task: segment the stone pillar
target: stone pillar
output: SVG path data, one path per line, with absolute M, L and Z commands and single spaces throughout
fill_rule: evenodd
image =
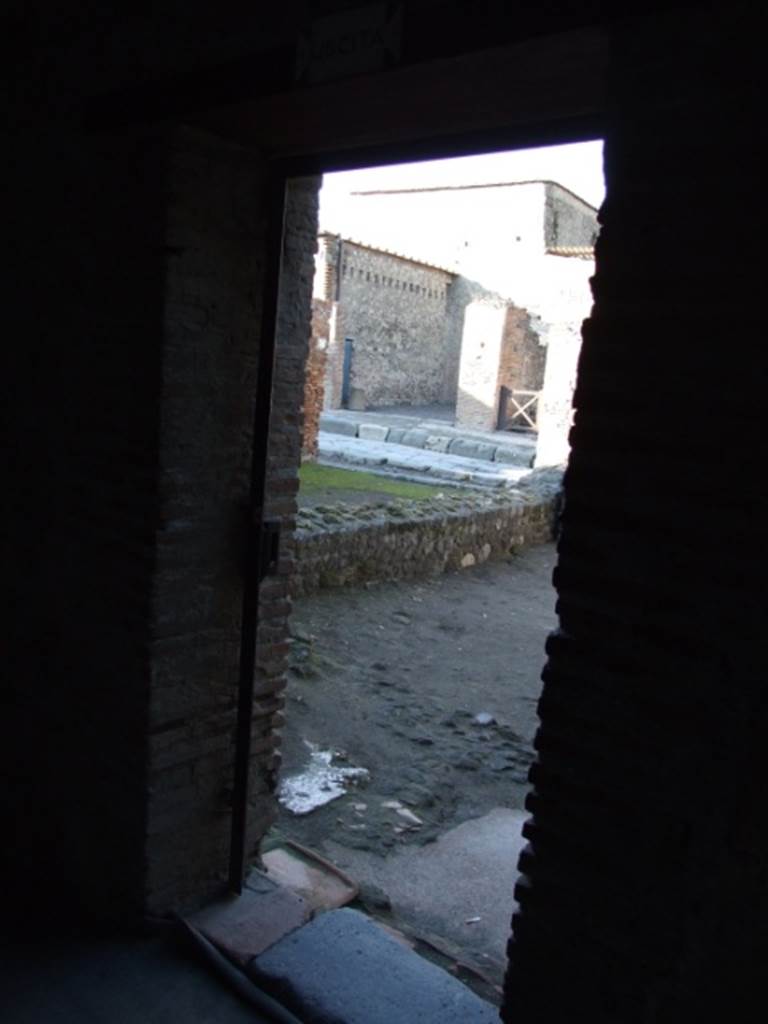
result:
M 192 130 L 177 131 L 169 145 L 166 244 L 174 250 L 167 272 L 161 390 L 160 485 L 151 609 L 150 682 L 147 722 L 148 781 L 145 840 L 145 904 L 156 915 L 208 899 L 227 879 L 243 595 L 244 519 L 250 492 L 253 427 L 261 321 L 267 192 L 262 157 L 252 150 Z M 300 400 L 308 345 L 318 180 L 292 182 L 287 194 L 267 475 L 266 515 L 281 522 L 284 537 L 278 575 L 264 581 L 260 593 L 247 850 L 253 854 L 275 814 L 274 785 L 286 659 L 292 534 L 301 440 Z
M 505 303 L 489 302 L 470 302 L 465 311 L 460 362 L 456 416 L 456 425 L 490 431 L 496 429 L 498 412 L 499 376 L 507 308 Z
M 327 342 L 323 383 L 323 397 L 322 408 L 327 409 L 337 409 L 341 407 L 344 351 L 344 332 L 342 311 L 340 302 L 343 271 L 344 243 L 340 237 L 324 233 L 320 238 L 315 270 L 313 297 L 327 303 Z
M 538 434 L 535 461 L 535 467 L 563 465 L 567 462 L 570 450 L 569 435 L 573 417 L 573 399 L 581 340 L 580 329 L 572 324 L 557 324 L 549 330 L 543 388 L 539 399 L 537 420 Z
M 312 298 L 312 328 L 305 377 L 303 411 L 302 455 L 306 458 L 313 458 L 317 456 L 320 415 L 323 408 L 328 358 L 328 349 L 332 303 L 323 299 Z
M 761 33 L 748 32 L 736 16 L 702 15 L 639 28 L 636 22 L 615 29 L 608 91 L 614 109 L 607 123 L 605 157 L 607 189 L 596 252 L 593 312 L 584 326 L 557 569 L 559 630 L 548 639 L 536 750 L 519 881 L 503 1021 L 556 1022 L 571 1020 L 665 1024 L 703 1020 L 751 1020 L 764 998 L 764 970 L 757 954 L 768 918 L 766 775 L 768 767 L 768 705 L 765 681 L 765 344 L 739 344 L 735 373 L 723 372 L 735 340 L 758 337 L 763 274 L 759 233 L 736 199 L 761 195 L 762 172 L 745 145 L 763 125 Z M 706 429 L 704 397 L 713 395 L 726 430 Z

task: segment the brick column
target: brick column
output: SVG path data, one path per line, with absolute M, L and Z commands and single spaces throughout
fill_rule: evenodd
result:
M 169 140 L 166 302 L 160 440 L 160 502 L 152 602 L 151 677 L 148 720 L 148 797 L 145 847 L 147 908 L 153 913 L 203 902 L 223 884 L 228 865 L 243 586 L 244 520 L 250 487 L 251 449 L 262 298 L 266 191 L 262 157 L 253 151 L 198 132 L 180 130 Z M 261 594 L 253 731 L 249 849 L 253 852 L 274 815 L 273 789 L 287 645 L 288 582 L 292 566 L 291 542 L 301 438 L 300 398 L 304 379 L 316 228 L 316 179 L 292 187 L 287 204 L 265 515 L 282 520 L 285 535 L 279 575 L 264 582 Z
M 498 412 L 499 376 L 507 308 L 501 300 L 497 303 L 476 301 L 469 304 L 464 313 L 464 325 L 462 337 L 456 413 L 456 425 L 483 430 L 495 430 Z
M 762 963 L 755 953 L 768 916 L 767 827 L 764 793 L 768 724 L 764 677 L 765 439 L 766 346 L 732 345 L 759 332 L 750 300 L 761 292 L 757 238 L 744 204 L 762 191 L 747 145 L 764 113 L 757 110 L 756 70 L 762 60 L 732 23 L 702 16 L 642 34 L 635 25 L 614 39 L 615 59 L 609 91 L 616 105 L 606 141 L 607 194 L 598 245 L 594 311 L 584 330 L 559 564 L 555 573 L 561 629 L 549 640 L 529 821 L 514 928 L 504 1019 L 513 1022 L 669 1022 L 754 1018 L 754 1002 L 764 1002 Z M 707 419 L 708 397 L 718 397 L 718 423 Z
M 548 466 L 563 465 L 567 462 L 570 450 L 569 435 L 573 417 L 573 396 L 576 384 L 577 366 L 582 337 L 578 327 L 572 324 L 558 324 L 550 327 L 547 334 L 546 359 L 542 391 L 538 404 L 537 426 L 538 432 L 535 466 Z

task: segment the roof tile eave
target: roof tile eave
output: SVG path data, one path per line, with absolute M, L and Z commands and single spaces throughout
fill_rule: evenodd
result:
M 409 262 L 434 270 L 440 271 L 453 277 L 458 276 L 458 271 L 454 268 L 426 260 L 364 241 L 328 232 L 321 232 L 319 237 L 341 238 L 342 242 Z

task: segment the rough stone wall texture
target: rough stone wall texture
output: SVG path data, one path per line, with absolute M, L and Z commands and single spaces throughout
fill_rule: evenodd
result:
M 293 595 L 302 596 L 327 587 L 359 584 L 371 581 L 424 577 L 506 557 L 521 547 L 551 540 L 553 533 L 554 497 L 552 492 L 544 494 L 438 498 L 366 507 L 338 505 L 324 509 L 301 510 L 296 537 L 296 571 L 293 582 Z
M 333 304 L 323 299 L 313 298 L 311 334 L 306 369 L 303 404 L 303 427 L 302 456 L 312 458 L 316 457 L 318 449 L 318 439 L 320 416 L 324 406 L 324 394 L 326 378 L 328 370 L 328 350 Z
M 352 338 L 354 346 L 351 367 L 351 386 L 362 390 L 366 407 L 436 404 L 447 400 L 445 333 L 447 291 L 452 279 L 450 273 L 344 241 L 341 271 L 340 302 L 343 311 L 345 337 Z
M 545 247 L 592 246 L 596 241 L 598 230 L 596 211 L 591 205 L 556 183 L 548 182 L 545 187 L 544 242 Z
M 246 517 L 249 495 L 266 219 L 263 161 L 252 151 L 186 130 L 175 135 L 169 152 L 165 332 L 160 459 L 161 499 L 154 588 L 149 717 L 149 790 L 146 850 L 146 902 L 153 913 L 204 900 L 219 887 L 228 869 L 235 724 L 239 672 Z M 307 341 L 302 328 L 308 319 L 316 222 L 314 182 L 307 188 L 294 187 L 287 208 L 268 465 L 266 517 L 283 521 L 288 537 L 278 576 L 263 582 L 260 598 L 248 847 L 252 852 L 273 817 L 274 727 L 281 704 L 288 614 L 287 581 L 291 569 L 290 540 L 301 439 L 300 401 Z
M 733 335 L 734 297 L 756 293 L 761 272 L 751 222 L 734 208 L 733 195 L 758 188 L 758 165 L 732 159 L 763 120 L 755 70 L 763 60 L 738 19 L 710 15 L 643 31 L 635 25 L 615 34 L 609 89 L 615 107 L 606 134 L 607 194 L 598 244 L 594 310 L 584 328 L 556 583 L 561 628 L 549 639 L 531 796 L 522 871 L 503 1018 L 511 1022 L 582 1020 L 666 1024 L 683 1020 L 752 1019 L 764 985 L 755 950 L 765 940 L 768 915 L 768 830 L 764 798 L 768 721 L 764 676 L 765 485 L 755 466 L 765 465 L 764 393 L 766 366 L 765 346 L 744 347 L 738 380 L 722 374 L 722 338 Z M 701 395 L 715 392 L 732 428 L 727 438 L 701 430 Z M 746 337 L 758 329 L 751 310 L 738 305 L 739 335 Z M 658 411 L 674 409 L 674 424 Z

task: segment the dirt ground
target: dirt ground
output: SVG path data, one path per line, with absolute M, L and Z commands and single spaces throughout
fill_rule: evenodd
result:
M 421 581 L 395 582 L 325 591 L 296 602 L 292 619 L 292 665 L 287 693 L 282 778 L 287 780 L 307 767 L 313 743 L 320 751 L 334 751 L 333 765 L 366 768 L 368 776 L 355 781 L 341 798 L 300 816 L 283 808 L 272 838 L 288 837 L 325 854 L 327 842 L 382 857 L 405 844 L 427 844 L 452 827 L 499 807 L 522 808 L 531 759 L 545 638 L 556 622 L 551 578 L 555 556 L 553 544 L 521 551 L 511 559 Z

